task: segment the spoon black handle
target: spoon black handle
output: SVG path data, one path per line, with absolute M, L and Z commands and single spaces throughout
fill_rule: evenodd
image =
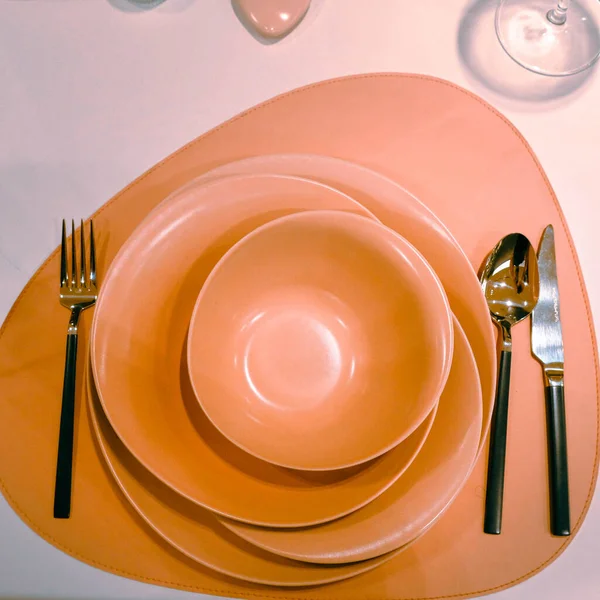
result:
M 500 355 L 500 359 L 495 404 L 491 424 L 485 505 L 484 528 L 485 533 L 497 535 L 501 533 L 504 480 L 507 433 L 510 378 L 512 351 L 503 350 Z
M 550 493 L 551 534 L 558 536 L 570 536 L 570 515 L 566 428 L 564 397 L 564 389 L 562 381 L 557 384 L 547 385 L 545 389 L 546 397 L 548 457 Z

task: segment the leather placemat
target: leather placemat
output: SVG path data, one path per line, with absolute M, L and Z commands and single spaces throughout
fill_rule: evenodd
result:
M 386 565 L 356 578 L 314 589 L 286 590 L 240 583 L 205 570 L 164 545 L 135 515 L 111 480 L 94 443 L 83 395 L 83 351 L 79 361 L 73 509 L 71 520 L 52 519 L 52 502 L 68 312 L 58 305 L 59 254 L 55 251 L 29 282 L 8 315 L 0 333 L 0 487 L 12 507 L 31 528 L 55 546 L 86 563 L 129 578 L 192 591 L 247 598 L 418 599 L 480 595 L 514 585 L 544 568 L 565 549 L 572 538 L 553 538 L 549 533 L 544 398 L 541 370 L 530 354 L 528 325 L 515 328 L 503 534 L 491 537 L 482 533 L 485 463 L 484 453 L 456 503 L 424 537 Z M 173 190 L 211 168 L 230 161 L 261 154 L 302 153 L 330 155 L 366 165 L 398 181 L 431 208 L 445 222 L 476 266 L 501 236 L 513 231 L 523 231 L 536 244 L 546 223 L 555 224 L 566 360 L 566 385 L 572 521 L 577 533 L 591 501 L 597 475 L 599 418 L 597 349 L 586 291 L 572 241 L 554 193 L 533 152 L 515 128 L 482 99 L 448 82 L 419 75 L 375 74 L 331 80 L 289 92 L 253 108 L 200 137 L 144 174 L 100 209 L 94 218 L 98 236 L 100 276 L 140 220 Z M 89 310 L 83 317 L 82 348 L 92 316 Z

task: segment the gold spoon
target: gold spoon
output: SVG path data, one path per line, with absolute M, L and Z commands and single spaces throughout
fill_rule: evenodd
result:
M 524 234 L 514 233 L 503 238 L 491 251 L 482 269 L 480 279 L 492 318 L 500 330 L 500 356 L 495 403 L 490 432 L 490 446 L 489 450 L 484 523 L 484 533 L 500 534 L 501 530 L 509 394 L 512 348 L 511 328 L 531 314 L 538 300 L 539 292 L 538 263 L 534 248 Z

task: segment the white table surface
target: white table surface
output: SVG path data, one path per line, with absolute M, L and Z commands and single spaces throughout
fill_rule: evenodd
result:
M 229 0 L 166 0 L 163 5 L 132 4 L 127 0 L 0 0 L 0 320 L 32 274 L 58 242 L 60 218 L 87 216 L 138 175 L 180 146 L 248 107 L 297 86 L 346 74 L 382 71 L 420 72 L 449 79 L 478 93 L 507 115 L 531 143 L 560 199 L 578 250 L 596 320 L 600 322 L 600 273 L 594 260 L 600 249 L 598 223 L 600 152 L 600 79 L 593 69 L 580 77 L 553 80 L 528 73 L 504 56 L 493 33 L 492 14 L 496 0 L 314 0 L 306 18 L 289 37 L 273 45 L 262 44 L 248 33 L 235 16 Z M 193 595 L 135 582 L 96 570 L 54 549 L 23 524 L 0 496 L 0 597 L 34 598 L 185 598 Z M 597 494 L 581 531 L 559 560 L 528 581 L 498 594 L 498 600 L 600 599 L 600 501 Z

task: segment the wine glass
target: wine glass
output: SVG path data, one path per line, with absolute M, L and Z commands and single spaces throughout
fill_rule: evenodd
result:
M 503 48 L 513 60 L 530 71 L 549 76 L 565 76 L 575 74 L 591 66 L 600 56 L 600 33 L 597 20 L 600 16 L 600 0 L 500 0 L 496 10 L 495 21 L 496 33 Z

